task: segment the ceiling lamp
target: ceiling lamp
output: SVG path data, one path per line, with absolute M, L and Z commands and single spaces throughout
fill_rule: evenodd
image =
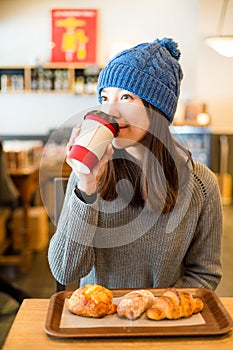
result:
M 223 0 L 223 2 L 219 20 L 217 32 L 217 36 L 213 37 L 210 37 L 206 38 L 206 44 L 220 54 L 227 57 L 233 57 L 233 35 L 223 36 L 222 33 L 223 26 L 226 14 L 227 8 L 229 1 L 230 0 Z

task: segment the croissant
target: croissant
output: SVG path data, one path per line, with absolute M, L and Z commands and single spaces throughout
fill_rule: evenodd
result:
M 123 296 L 119 303 L 117 307 L 117 312 L 120 317 L 128 318 L 129 319 L 134 320 L 141 316 L 142 313 L 153 304 L 154 296 L 150 291 L 146 290 L 137 290 L 128 293 Z
M 67 300 L 66 305 L 67 309 L 72 313 L 81 316 L 99 318 L 103 317 L 110 314 L 115 314 L 117 306 L 113 302 L 113 293 L 108 289 L 102 286 L 95 284 L 91 285 L 91 284 L 79 288 L 72 293 L 71 297 Z
M 154 320 L 161 320 L 166 318 L 169 319 L 177 319 L 183 317 L 188 317 L 195 313 L 202 311 L 204 304 L 202 300 L 197 297 L 193 297 L 190 293 L 186 292 L 178 292 L 176 289 L 172 288 L 166 290 L 163 295 L 155 298 L 152 306 L 146 310 L 146 314 L 147 318 Z

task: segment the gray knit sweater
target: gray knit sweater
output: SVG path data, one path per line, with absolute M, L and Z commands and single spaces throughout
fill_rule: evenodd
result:
M 56 231 L 51 239 L 48 254 L 50 267 L 53 275 L 63 285 L 80 279 L 81 285 L 97 283 L 108 288 L 142 288 L 151 287 L 158 288 L 174 286 L 179 287 L 202 287 L 214 290 L 220 281 L 221 273 L 222 208 L 218 185 L 214 174 L 204 165 L 194 162 L 194 166 L 190 171 L 189 181 L 180 195 L 180 202 L 171 214 L 156 215 L 147 209 L 133 208 L 127 205 L 121 197 L 109 203 L 98 197 L 95 203 L 91 205 L 86 204 L 76 196 L 74 189 L 77 184 L 77 177 L 73 172 L 69 180 L 62 212 Z

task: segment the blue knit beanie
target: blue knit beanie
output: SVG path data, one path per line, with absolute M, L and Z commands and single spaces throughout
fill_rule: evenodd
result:
M 164 113 L 170 123 L 173 121 L 179 96 L 180 89 L 180 85 L 183 75 L 181 67 L 178 61 L 180 57 L 180 52 L 176 43 L 171 38 L 163 38 L 162 40 L 156 39 L 151 43 L 143 43 L 121 52 L 114 57 L 109 62 L 102 70 L 99 76 L 97 89 L 99 102 L 101 103 L 101 90 L 106 87 L 114 87 L 121 88 L 133 93 L 154 106 Z

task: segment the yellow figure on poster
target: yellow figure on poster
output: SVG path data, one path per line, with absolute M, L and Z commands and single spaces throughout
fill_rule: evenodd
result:
M 86 58 L 86 44 L 87 43 L 89 39 L 88 38 L 85 34 L 84 30 L 80 29 L 77 29 L 75 33 L 77 45 L 77 50 L 76 55 L 77 53 L 77 58 L 81 60 Z
M 86 21 L 77 19 L 78 18 L 72 17 L 67 17 L 67 18 L 56 21 L 56 25 L 60 27 L 65 27 L 66 30 L 62 38 L 61 50 L 66 53 L 65 54 L 65 60 L 68 61 L 73 61 L 74 54 L 76 53 L 77 59 L 81 60 L 85 59 L 86 55 L 86 44 L 89 40 L 88 36 L 86 36 L 85 31 L 79 28 L 86 25 Z

